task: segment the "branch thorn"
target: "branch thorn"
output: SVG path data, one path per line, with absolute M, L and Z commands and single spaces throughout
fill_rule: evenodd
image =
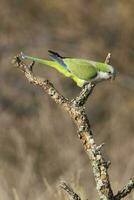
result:
M 103 143 L 98 146 L 96 148 L 97 151 L 100 151 L 101 149 L 105 144 L 106 143 Z
M 109 64 L 111 56 L 111 53 L 108 53 L 107 58 L 106 56 L 105 63 L 108 64 Z

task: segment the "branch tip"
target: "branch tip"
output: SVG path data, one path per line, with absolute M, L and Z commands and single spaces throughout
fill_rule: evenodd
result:
M 21 59 L 26 59 L 26 56 L 22 51 L 19 56 Z
M 103 143 L 98 146 L 96 148 L 97 151 L 100 151 L 105 144 L 106 143 Z
M 60 188 L 62 189 L 66 192 L 67 192 L 70 198 L 70 199 L 75 200 L 81 200 L 81 199 L 78 194 L 75 193 L 71 187 L 67 184 L 65 183 L 67 182 L 61 181 L 59 185 Z
M 111 53 L 108 53 L 106 57 L 105 62 L 107 64 L 109 64 L 111 56 Z
M 28 65 L 30 71 L 33 72 L 33 66 L 35 65 L 35 61 L 34 61 Z
M 14 57 L 11 62 L 13 65 L 14 63 L 16 67 L 19 67 L 21 60 L 19 56 L 20 55 L 18 55 Z

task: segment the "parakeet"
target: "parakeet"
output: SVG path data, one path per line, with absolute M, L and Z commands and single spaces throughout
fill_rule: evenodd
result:
M 24 59 L 29 59 L 36 62 L 50 66 L 54 68 L 67 77 L 69 77 L 75 81 L 79 87 L 81 87 L 88 83 L 93 83 L 95 84 L 104 80 L 113 79 L 115 78 L 115 70 L 112 66 L 105 63 L 97 62 L 85 59 L 63 57 L 57 53 L 53 51 L 49 50 L 49 55 L 51 59 L 51 60 L 40 59 L 35 57 L 28 56 L 22 53 L 21 56 Z

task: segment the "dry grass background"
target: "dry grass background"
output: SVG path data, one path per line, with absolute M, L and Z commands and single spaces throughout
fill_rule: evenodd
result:
M 75 128 L 68 115 L 59 107 L 46 95 L 44 95 L 40 89 L 35 88 L 26 81 L 22 74 L 11 65 L 11 60 L 13 56 L 22 51 L 28 54 L 46 58 L 48 49 L 52 49 L 58 51 L 66 56 L 90 58 L 90 59 L 103 61 L 109 50 L 112 54 L 111 64 L 117 69 L 117 79 L 114 83 L 105 82 L 96 87 L 94 94 L 90 97 L 86 106 L 90 121 L 98 144 L 104 142 L 106 143 L 104 153 L 107 159 L 111 160 L 110 175 L 114 191 L 120 189 L 134 173 L 134 83 L 134 25 L 133 21 L 134 17 L 134 4 L 133 0 L 121 0 L 117 1 L 103 0 L 53 0 L 44 0 L 40 1 L 34 0 L 0 0 L 0 108 L 0 200 L 19 199 L 37 200 L 48 199 L 62 199 L 67 198 L 57 191 L 57 183 L 62 178 L 68 181 L 75 190 L 85 199 L 88 197 L 95 199 L 97 195 L 95 189 L 95 185 L 89 161 L 77 137 Z M 69 98 L 73 98 L 80 91 L 74 83 L 54 70 L 47 67 L 36 65 L 35 72 L 51 80 L 60 92 Z M 134 199 L 134 193 L 129 196 L 130 199 Z

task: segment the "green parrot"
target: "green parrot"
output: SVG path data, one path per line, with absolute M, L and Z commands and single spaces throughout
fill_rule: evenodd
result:
M 83 87 L 85 84 L 89 83 L 93 83 L 95 84 L 104 80 L 113 79 L 115 78 L 115 70 L 112 66 L 105 63 L 97 62 L 89 60 L 76 58 L 63 57 L 61 56 L 57 53 L 53 51 L 49 50 L 49 55 L 51 59 L 51 60 L 40 59 L 35 57 L 28 56 L 22 53 L 21 54 L 22 59 L 29 59 L 36 62 L 50 66 L 54 68 L 67 77 L 69 77 L 74 80 L 79 87 Z

